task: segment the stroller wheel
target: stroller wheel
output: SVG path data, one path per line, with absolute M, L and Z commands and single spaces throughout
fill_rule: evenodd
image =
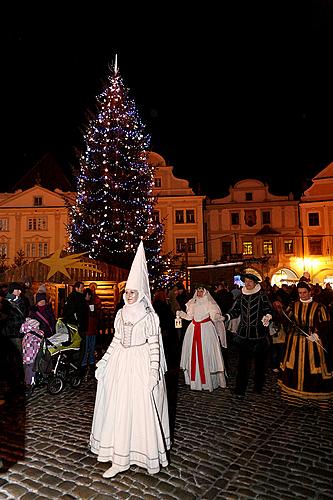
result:
M 64 382 L 62 378 L 56 376 L 49 381 L 47 387 L 49 393 L 52 394 L 57 394 L 59 393 L 63 390 L 64 386 Z
M 72 387 L 76 388 L 80 386 L 82 381 L 82 380 L 79 375 L 75 374 L 73 374 L 70 379 L 70 383 Z

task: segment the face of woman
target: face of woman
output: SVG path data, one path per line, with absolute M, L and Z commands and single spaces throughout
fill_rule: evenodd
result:
M 127 290 L 126 288 L 125 293 L 125 294 L 128 304 L 132 304 L 136 302 L 138 298 L 139 294 L 140 293 L 136 290 Z
M 197 297 L 201 298 L 202 297 L 204 296 L 204 288 L 197 288 Z

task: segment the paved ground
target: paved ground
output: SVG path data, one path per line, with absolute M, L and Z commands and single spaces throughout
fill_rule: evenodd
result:
M 324 409 L 309 403 L 294 405 L 281 399 L 276 383 L 276 374 L 270 371 L 263 395 L 252 394 L 251 385 L 245 399 L 233 395 L 229 389 L 219 389 L 211 393 L 192 392 L 187 387 L 177 369 L 173 368 L 168 375 L 170 414 L 173 431 L 173 444 L 170 456 L 170 465 L 157 475 L 150 476 L 137 466 L 111 480 L 101 478 L 108 465 L 98 463 L 87 447 L 94 403 L 95 383 L 92 378 L 78 389 L 67 387 L 60 395 L 52 396 L 43 388 L 37 389 L 25 408 L 13 418 L 15 429 L 13 435 L 6 434 L 16 454 L 16 461 L 7 471 L 0 473 L 0 498 L 25 499 L 101 499 L 105 498 L 126 499 L 253 499 L 333 499 L 333 419 L 332 408 Z M 22 445 L 19 429 L 25 418 L 25 456 L 20 456 Z M 235 359 L 231 352 L 230 387 L 233 383 Z M 0 453 L 5 456 L 6 443 L 1 442 Z

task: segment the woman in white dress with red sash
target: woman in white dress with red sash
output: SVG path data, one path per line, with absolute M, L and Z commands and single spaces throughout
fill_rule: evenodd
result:
M 192 322 L 188 326 L 185 335 L 182 348 L 180 367 L 184 370 L 185 383 L 189 385 L 192 390 L 205 390 L 212 391 L 218 387 L 226 387 L 225 371 L 223 358 L 220 346 L 227 347 L 226 340 L 226 336 L 222 313 L 218 305 L 207 290 L 203 287 L 198 287 L 195 292 L 193 298 L 188 301 L 186 305 L 186 313 L 182 311 L 177 311 L 177 315 Z
M 98 383 L 90 441 L 91 451 L 97 455 L 97 460 L 101 462 L 112 462 L 112 465 L 102 476 L 110 478 L 134 465 L 145 468 L 151 474 L 159 473 L 160 467 L 168 466 L 167 451 L 170 447 L 170 439 L 167 395 L 164 375 L 167 369 L 165 359 L 158 317 L 151 304 L 147 267 L 143 245 L 141 241 L 132 265 L 126 285 L 124 297 L 125 306 L 118 311 L 115 320 L 115 333 L 112 341 L 103 358 L 97 363 L 96 376 Z

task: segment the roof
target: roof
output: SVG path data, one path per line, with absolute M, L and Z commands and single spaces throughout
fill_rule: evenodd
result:
M 73 191 L 73 187 L 66 176 L 62 167 L 59 162 L 52 153 L 47 153 L 12 187 L 12 192 L 20 189 L 25 190 L 30 188 L 36 185 L 40 185 L 47 189 L 53 191 L 57 188 L 64 192 Z

